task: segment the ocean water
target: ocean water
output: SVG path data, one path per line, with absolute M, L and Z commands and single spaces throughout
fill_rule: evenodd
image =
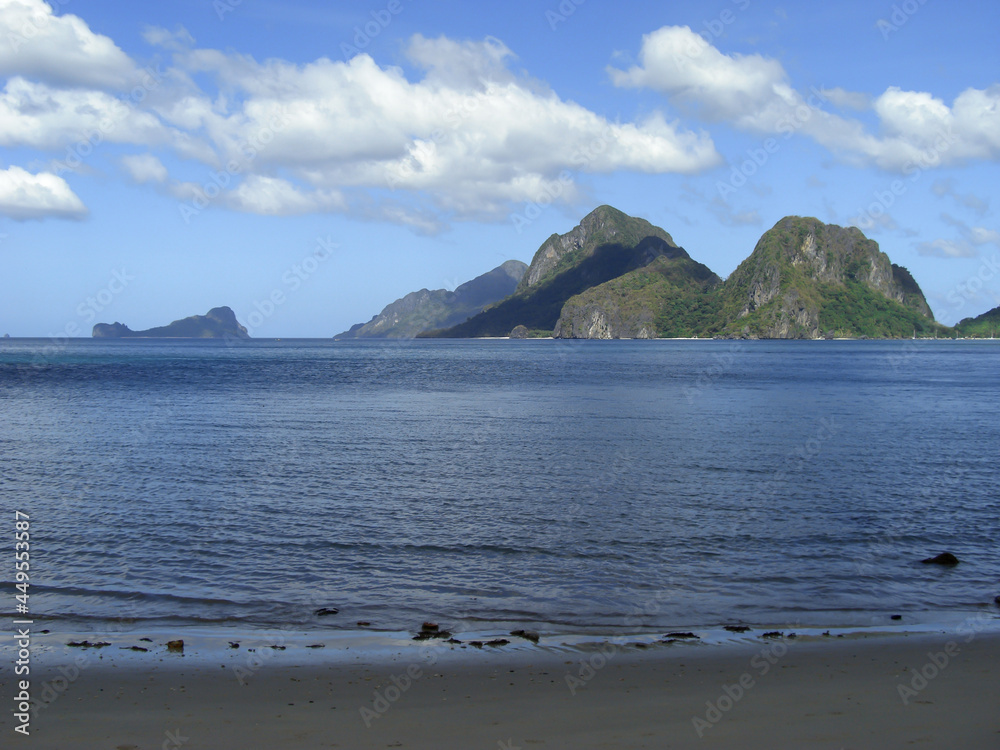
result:
M 351 629 L 366 620 L 377 630 L 406 630 L 432 618 L 456 630 L 531 626 L 547 632 L 637 632 L 728 623 L 866 626 L 898 612 L 913 621 L 978 612 L 1000 592 L 1000 498 L 997 479 L 1000 427 L 1000 342 L 454 341 L 386 342 L 278 341 L 6 341 L 0 342 L 0 495 L 6 518 L 18 509 L 32 517 L 32 615 L 49 627 L 78 628 L 123 617 L 150 624 Z M 918 560 L 948 549 L 963 561 L 953 569 L 921 565 Z M 4 610 L 13 610 L 11 565 L 3 570 Z M 318 607 L 340 608 L 334 617 L 316 617 Z

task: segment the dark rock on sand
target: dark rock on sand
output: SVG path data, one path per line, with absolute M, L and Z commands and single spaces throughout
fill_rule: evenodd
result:
M 699 639 L 701 637 L 691 632 L 672 632 L 667 634 L 666 634 L 665 638 L 670 639 Z
M 785 637 L 783 633 L 779 631 L 769 631 L 762 634 L 761 638 L 780 638 Z
M 166 644 L 168 652 L 175 653 L 183 653 L 184 645 L 184 641 L 179 639 L 177 640 L 168 641 Z
M 359 627 L 370 627 L 371 623 L 367 621 L 359 621 L 355 624 Z
M 339 613 L 339 609 L 335 608 L 327 608 L 326 607 L 315 610 L 314 615 L 319 617 L 324 616 L 330 616 L 335 615 Z
M 750 631 L 752 629 L 748 626 L 738 625 L 727 625 L 723 627 L 727 631 L 737 633 L 742 633 Z
M 241 645 L 237 642 L 229 642 L 229 648 L 232 649 L 239 649 Z
M 902 620 L 902 615 L 896 614 L 892 615 L 891 615 L 890 619 L 896 621 Z
M 70 647 L 93 648 L 102 648 L 112 645 L 107 642 L 90 642 L 85 640 L 83 641 L 71 641 L 66 644 Z
M 507 645 L 511 642 L 509 640 L 502 638 L 498 638 L 486 642 L 486 646 L 498 647 Z
M 314 649 L 318 649 L 325 648 L 325 644 L 310 644 L 312 645 L 307 645 L 306 648 Z
M 140 652 L 148 652 L 149 650 L 148 648 L 137 646 L 132 646 L 130 647 L 121 647 L 120 651 L 121 650 L 130 650 Z
M 425 631 L 421 631 L 413 637 L 413 640 L 420 641 L 434 639 L 448 639 L 452 637 L 452 634 L 448 631 L 437 631 L 433 632 Z
M 995 597 L 994 601 L 999 607 L 1000 605 L 1000 595 L 999 595 Z
M 424 622 L 419 633 L 412 639 L 419 641 L 431 639 L 449 639 L 452 635 L 449 631 L 441 630 L 438 624 L 431 622 Z
M 470 641 L 469 644 L 470 645 L 474 647 L 479 649 L 483 648 L 484 644 L 482 641 Z
M 152 639 L 147 637 L 144 637 L 139 639 L 140 642 L 147 642 L 152 643 L 153 641 Z
M 539 632 L 519 629 L 510 632 L 510 635 L 523 638 L 537 644 L 540 638 Z
M 949 552 L 944 552 L 934 557 L 923 559 L 921 562 L 925 564 L 934 564 L 946 566 L 953 566 L 959 564 L 959 559 L 953 554 Z

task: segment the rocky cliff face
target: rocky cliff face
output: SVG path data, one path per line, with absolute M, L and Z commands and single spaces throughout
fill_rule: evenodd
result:
M 459 286 L 453 291 L 442 289 L 433 290 L 423 289 L 410 293 L 388 305 L 367 323 L 357 324 L 347 331 L 337 335 L 337 339 L 358 338 L 413 338 L 423 331 L 457 325 L 513 293 L 528 267 L 521 261 L 511 260 L 494 269 Z
M 555 338 L 592 339 L 651 339 L 657 337 L 652 311 L 644 309 L 632 314 L 623 313 L 619 306 L 613 302 L 585 303 L 573 306 L 569 309 L 564 308 L 553 334 Z

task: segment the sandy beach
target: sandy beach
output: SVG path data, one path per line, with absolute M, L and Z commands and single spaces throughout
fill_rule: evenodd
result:
M 183 655 L 167 653 L 162 644 L 149 644 L 148 654 L 105 648 L 51 652 L 34 672 L 33 691 L 52 685 L 57 696 L 32 716 L 29 738 L 17 734 L 9 710 L 0 720 L 5 746 L 69 750 L 153 750 L 159 748 L 478 748 L 500 750 L 536 748 L 991 748 L 1000 746 L 1000 700 L 997 688 L 1000 634 L 939 633 L 794 640 L 751 638 L 724 646 L 684 643 L 639 648 L 604 642 L 570 648 L 553 645 L 468 649 L 438 646 L 404 649 L 381 659 L 292 645 L 269 656 L 259 656 L 265 649 L 187 650 Z M 12 668 L 5 666 L 0 676 L 4 695 L 14 695 Z M 74 674 L 73 659 L 83 666 Z

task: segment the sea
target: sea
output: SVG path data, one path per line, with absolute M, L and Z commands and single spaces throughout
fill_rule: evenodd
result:
M 412 340 L 400 341 L 266 340 L 6 340 L 0 342 L 0 491 L 7 540 L 0 612 L 14 618 L 14 511 L 30 517 L 30 613 L 38 627 L 77 633 L 122 620 L 151 627 L 286 628 L 305 630 L 410 632 L 430 619 L 457 633 L 528 628 L 544 633 L 647 633 L 735 624 L 813 628 L 881 628 L 895 622 L 927 625 L 1000 615 L 992 599 L 1000 593 L 1000 341 L 711 341 Z M 961 559 L 954 568 L 920 563 L 946 550 Z

